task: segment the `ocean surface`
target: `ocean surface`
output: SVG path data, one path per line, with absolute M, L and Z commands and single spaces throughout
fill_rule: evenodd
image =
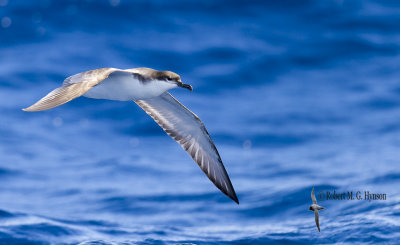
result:
M 400 244 L 400 2 L 383 0 L 289 1 L 146 1 L 113 0 L 109 1 L 65 1 L 47 0 L 25 1 L 0 0 L 0 244 L 224 244 Z M 59 86 L 66 77 L 81 72 L 102 67 L 132 68 L 141 67 L 176 71 L 195 91 L 176 89 L 169 91 L 202 119 L 218 149 L 240 201 L 238 205 L 221 193 L 177 143 L 167 136 L 155 122 L 134 103 L 80 98 L 52 110 L 30 113 L 21 110 Z M 321 233 L 316 229 L 313 212 L 307 211 L 312 202 L 309 194 L 314 186 L 319 205 L 326 208 L 320 212 Z M 336 193 L 360 192 L 363 200 L 326 200 L 327 192 Z M 385 200 L 364 200 L 366 192 L 385 195 Z

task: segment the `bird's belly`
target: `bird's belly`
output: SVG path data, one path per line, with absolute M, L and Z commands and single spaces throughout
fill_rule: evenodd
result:
M 131 76 L 122 76 L 120 77 L 113 77 L 112 79 L 108 78 L 98 84 L 88 91 L 83 96 L 90 98 L 99 99 L 105 99 L 112 100 L 125 101 L 151 98 L 159 95 L 164 92 L 159 89 L 155 88 L 151 85 L 147 85 L 139 81 Z

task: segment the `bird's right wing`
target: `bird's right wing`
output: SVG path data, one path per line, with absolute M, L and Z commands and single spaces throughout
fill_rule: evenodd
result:
M 317 202 L 314 192 L 314 187 L 312 190 L 311 196 L 313 203 L 313 204 L 317 204 Z
M 219 189 L 226 195 L 237 203 L 239 203 L 235 192 L 218 152 L 205 127 L 199 118 L 167 92 L 159 96 L 148 99 L 135 101 L 147 114 L 151 116 L 162 129 L 171 137 L 180 144 L 182 148 L 186 151 L 199 166 L 202 170 L 215 185 Z
M 123 71 L 118 69 L 112 68 L 103 68 L 89 71 L 76 74 L 65 79 L 61 87 L 55 89 L 48 94 L 30 107 L 23 109 L 25 111 L 40 111 L 50 109 L 59 106 L 68 102 L 82 95 L 99 83 L 105 79 L 113 72 L 118 71 Z
M 320 233 L 319 219 L 319 215 L 318 210 L 313 211 L 315 212 L 315 220 L 317 227 Z

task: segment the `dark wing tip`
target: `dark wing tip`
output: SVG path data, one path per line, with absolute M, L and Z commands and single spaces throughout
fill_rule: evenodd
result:
M 228 197 L 238 204 L 239 204 L 239 201 L 234 189 L 233 188 L 233 187 L 231 183 L 228 184 L 230 184 L 230 188 L 228 189 L 223 188 L 225 187 L 220 186 L 215 182 L 211 179 L 211 180 L 215 185 L 218 189 L 219 189 Z
M 234 192 L 230 195 L 228 196 L 239 205 L 239 201 L 235 192 L 233 191 Z
M 220 185 L 216 180 L 214 180 L 205 172 L 206 174 L 215 185 L 218 189 L 219 189 L 227 196 L 239 205 L 239 201 L 235 191 L 227 173 L 226 174 L 226 170 L 225 170 L 227 181 L 226 179 L 227 185 L 227 186 Z

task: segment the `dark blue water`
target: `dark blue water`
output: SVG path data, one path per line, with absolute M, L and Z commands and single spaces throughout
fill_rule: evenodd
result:
M 204 1 L 80 1 L 0 1 L 0 244 L 335 244 L 399 244 L 400 234 L 400 6 L 398 1 Z M 95 100 L 80 98 L 53 110 L 31 113 L 20 111 L 62 83 L 65 77 L 84 71 L 103 67 L 147 67 L 178 72 L 182 80 L 194 86 L 194 93 L 181 89 L 171 91 L 173 95 L 202 118 L 219 150 L 240 201 L 239 206 L 219 192 L 184 151 L 171 139 L 135 103 Z M 312 186 L 319 191 L 367 191 L 386 194 L 388 199 L 379 201 L 344 200 L 338 201 L 319 200 L 319 204 L 327 209 L 320 211 L 321 233 L 316 230 L 313 212 L 308 211 Z

